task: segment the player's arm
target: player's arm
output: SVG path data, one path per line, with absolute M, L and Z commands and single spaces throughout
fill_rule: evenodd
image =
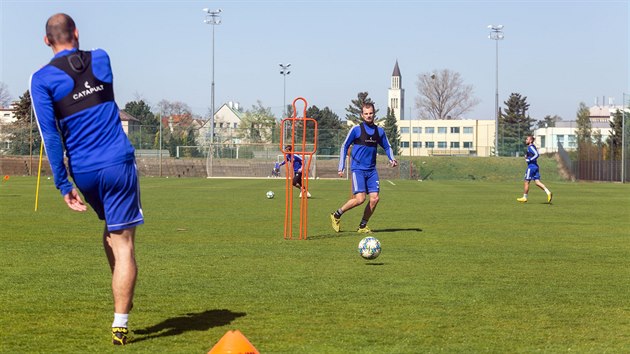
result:
M 60 134 L 57 128 L 57 123 L 55 120 L 52 99 L 48 89 L 35 74 L 31 78 L 30 92 L 35 116 L 46 152 L 53 175 L 56 187 L 60 190 L 61 194 L 64 196 L 73 190 L 73 185 L 68 179 L 68 175 L 64 161 L 64 149 Z
M 345 169 L 346 155 L 347 157 L 348 150 L 353 142 L 357 137 L 356 135 L 358 130 L 360 136 L 360 126 L 356 126 L 351 128 L 340 150 L 340 155 L 338 167 L 338 175 L 343 178 L 343 172 Z
M 391 167 L 394 167 L 398 165 L 397 161 L 393 155 L 393 151 L 386 135 L 384 129 L 379 127 L 378 129 L 380 130 L 379 134 L 380 138 L 379 144 L 383 147 L 390 162 Z

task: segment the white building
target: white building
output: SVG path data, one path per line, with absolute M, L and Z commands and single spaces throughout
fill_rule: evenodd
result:
M 558 121 L 555 127 L 546 127 L 537 129 L 533 132 L 536 139 L 536 145 L 540 153 L 553 153 L 558 151 L 558 143 L 561 143 L 564 149 L 568 151 L 577 150 L 577 136 L 576 131 L 578 128 L 576 121 Z M 611 134 L 610 124 L 613 120 L 615 114 L 617 110 L 623 110 L 623 106 L 596 106 L 598 105 L 589 108 L 592 130 L 592 134 L 601 134 L 601 140 L 605 143 Z M 626 115 L 630 115 L 630 109 L 626 108 Z

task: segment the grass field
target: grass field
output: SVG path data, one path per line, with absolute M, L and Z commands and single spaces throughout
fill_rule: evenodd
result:
M 239 329 L 261 353 L 378 353 L 471 352 L 514 353 L 537 352 L 630 352 L 630 185 L 546 182 L 554 192 L 554 204 L 546 205 L 543 191 L 532 187 L 529 204 L 519 204 L 514 200 L 522 194 L 522 181 L 381 181 L 381 202 L 370 224 L 384 251 L 374 262 L 360 259 L 355 248 L 362 237 L 354 231 L 361 217 L 360 210 L 349 211 L 342 219 L 342 233 L 333 233 L 327 216 L 349 197 L 347 181 L 312 180 L 308 241 L 283 240 L 284 182 L 276 179 L 246 180 L 168 179 L 146 178 L 141 180 L 146 223 L 138 230 L 137 255 L 140 271 L 130 325 L 136 342 L 122 349 L 111 346 L 109 332 L 112 316 L 109 269 L 102 250 L 100 236 L 102 225 L 91 211 L 82 215 L 68 210 L 50 180 L 43 180 L 38 211 L 33 212 L 35 178 L 14 176 L 0 186 L 0 304 L 1 352 L 28 352 L 134 352 L 205 353 L 230 329 Z M 276 191 L 276 199 L 265 199 L 266 190 Z

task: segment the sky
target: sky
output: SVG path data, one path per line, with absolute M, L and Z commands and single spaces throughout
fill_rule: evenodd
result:
M 214 27 L 214 60 L 215 110 L 230 100 L 249 110 L 260 101 L 280 118 L 285 100 L 288 105 L 297 97 L 304 97 L 310 106 L 328 107 L 344 119 L 347 107 L 359 92 L 367 91 L 382 115 L 386 112 L 388 91 L 394 66 L 398 60 L 405 92 L 405 116 L 416 118 L 417 76 L 444 69 L 458 72 L 466 85 L 471 85 L 480 103 L 462 117 L 468 119 L 493 119 L 495 108 L 497 42 L 488 38 L 490 24 L 504 26 L 504 40 L 498 41 L 498 89 L 500 107 L 512 92 L 527 97 L 531 117 L 538 120 L 548 115 L 558 115 L 564 120 L 574 120 L 581 101 L 590 106 L 612 99 L 616 105 L 630 99 L 629 70 L 630 5 L 628 0 L 570 1 L 551 0 L 509 1 L 337 0 L 293 0 L 155 1 L 136 0 L 68 1 L 0 0 L 0 79 L 15 100 L 28 89 L 30 75 L 50 60 L 53 53 L 43 42 L 45 22 L 53 13 L 64 12 L 73 17 L 78 27 L 81 49 L 103 48 L 109 53 L 112 62 L 116 100 L 121 109 L 129 101 L 143 99 L 154 107 L 161 100 L 185 102 L 197 116 L 209 117 L 211 102 L 213 26 L 206 24 L 203 8 L 221 9 L 221 24 Z M 280 73 L 279 63 L 291 63 L 291 73 L 286 76 L 286 99 L 284 77 Z

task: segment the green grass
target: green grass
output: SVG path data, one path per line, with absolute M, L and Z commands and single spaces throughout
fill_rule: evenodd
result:
M 546 182 L 554 192 L 554 204 L 546 205 L 543 192 L 533 186 L 528 204 L 519 204 L 514 200 L 522 194 L 522 181 L 391 181 L 381 181 L 381 202 L 370 224 L 384 251 L 374 262 L 360 259 L 355 248 L 362 237 L 354 231 L 362 215 L 359 209 L 352 210 L 342 217 L 342 233 L 333 233 L 327 216 L 347 199 L 349 191 L 347 181 L 327 180 L 310 181 L 314 198 L 309 201 L 309 240 L 283 240 L 284 181 L 276 179 L 248 180 L 166 179 L 146 178 L 141 181 L 146 222 L 137 232 L 137 257 L 140 270 L 130 325 L 137 342 L 124 348 L 113 348 L 108 337 L 113 314 L 109 271 L 100 240 L 102 225 L 91 211 L 81 214 L 68 210 L 50 180 L 43 180 L 38 211 L 34 213 L 35 178 L 14 177 L 0 186 L 0 302 L 1 352 L 140 352 L 205 353 L 230 329 L 239 329 L 261 353 L 364 353 L 483 352 L 503 353 L 556 352 L 630 352 L 630 221 L 630 185 Z M 276 199 L 265 199 L 266 190 L 275 190 Z

